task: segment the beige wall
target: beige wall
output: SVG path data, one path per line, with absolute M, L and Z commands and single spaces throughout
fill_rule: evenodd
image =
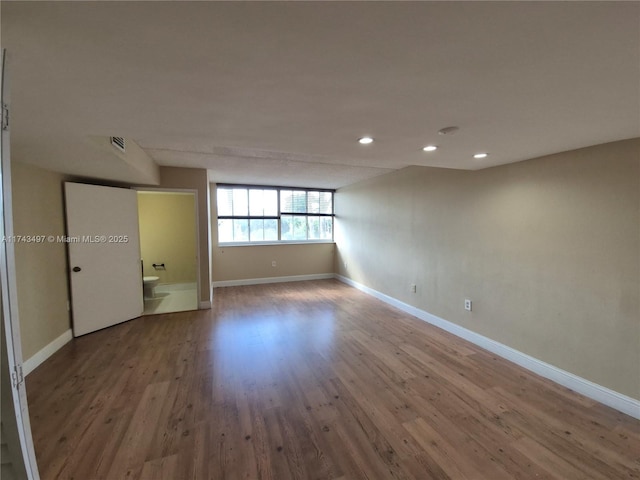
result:
M 213 262 L 213 275 L 214 281 L 222 281 L 276 277 L 333 273 L 334 255 L 334 243 L 321 243 L 319 244 L 293 244 L 222 247 L 214 247 Z M 277 262 L 275 267 L 271 266 L 273 261 Z
M 206 169 L 169 167 L 161 167 L 160 172 L 161 180 L 160 187 L 179 189 L 191 189 L 197 191 L 198 220 L 198 227 L 200 274 L 200 302 L 206 302 L 210 301 L 211 293 L 211 281 L 210 270 L 211 266 L 210 255 L 210 214 L 209 183 Z
M 144 276 L 153 275 L 160 277 L 160 283 L 195 283 L 197 279 L 196 224 L 195 194 L 185 193 L 138 192 L 138 204 L 141 250 L 142 258 L 144 262 Z M 165 263 L 166 270 L 157 270 L 153 268 L 152 263 Z
M 335 245 L 331 243 L 262 245 L 236 246 L 218 246 L 217 223 L 216 184 L 211 182 L 211 204 L 212 272 L 213 282 L 291 276 L 334 273 L 334 265 Z M 272 267 L 272 261 L 276 261 L 276 267 Z
M 640 400 L 640 139 L 592 147 L 499 167 L 472 172 L 420 167 L 412 167 L 339 190 L 336 196 L 337 242 L 336 268 L 339 273 L 379 291 L 618 392 Z M 473 312 L 466 312 L 462 306 L 465 298 L 473 300 Z M 417 284 L 417 293 L 408 292 L 411 283 Z
M 65 244 L 47 241 L 41 244 L 19 243 L 15 245 L 19 315 L 22 341 L 23 359 L 28 359 L 70 328 L 70 318 L 67 308 L 67 300 L 69 296 L 67 280 L 67 266 Z M 12 175 L 14 230 L 17 235 L 51 235 L 56 236 L 65 234 L 62 182 L 66 179 L 60 174 L 48 171 L 32 166 L 14 162 L 12 166 Z

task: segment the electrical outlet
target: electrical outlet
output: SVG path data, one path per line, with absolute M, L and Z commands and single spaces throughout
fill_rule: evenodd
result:
M 465 310 L 470 311 L 472 311 L 472 301 L 469 299 L 465 299 L 464 302 L 464 306 Z
M 272 267 L 276 267 L 277 265 L 276 261 L 275 260 L 271 262 L 273 263 L 271 263 Z
M 417 292 L 417 288 L 416 284 L 411 284 L 410 287 L 410 292 L 415 293 Z

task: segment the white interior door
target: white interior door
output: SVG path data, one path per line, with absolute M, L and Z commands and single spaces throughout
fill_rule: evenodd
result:
M 143 311 L 143 298 L 137 200 L 137 192 L 129 189 L 89 185 L 67 182 L 65 188 L 69 261 L 70 270 L 74 337 L 79 336 L 126 321 L 141 315 Z

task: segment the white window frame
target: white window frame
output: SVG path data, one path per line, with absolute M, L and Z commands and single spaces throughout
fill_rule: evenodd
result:
M 335 227 L 334 198 L 335 190 L 318 188 L 295 187 L 262 185 L 232 184 L 223 184 L 221 183 L 216 185 L 216 220 L 255 220 L 259 219 L 268 220 L 276 220 L 277 224 L 277 232 L 278 236 L 277 240 L 272 240 L 254 241 L 248 240 L 225 242 L 219 241 L 219 229 L 218 232 L 218 246 L 241 246 L 281 244 L 303 244 L 326 243 L 334 243 Z M 277 203 L 277 215 L 260 216 L 250 215 L 250 207 L 247 215 L 219 215 L 218 194 L 219 189 L 247 189 L 247 196 L 250 189 L 267 190 L 272 190 L 276 191 Z M 316 217 L 320 218 L 325 217 L 331 217 L 331 239 L 309 239 L 307 230 L 307 239 L 282 240 L 282 216 L 295 216 Z M 331 213 L 287 212 L 281 212 L 281 191 L 287 191 L 285 190 L 311 192 L 325 192 L 331 194 Z

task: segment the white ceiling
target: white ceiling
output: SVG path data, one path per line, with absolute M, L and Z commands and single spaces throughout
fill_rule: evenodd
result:
M 135 140 L 158 164 L 207 168 L 215 181 L 334 188 L 410 165 L 477 169 L 640 135 L 640 2 L 39 2 L 6 2 L 2 2 L 2 46 L 9 50 L 12 91 L 12 151 L 14 158 L 62 172 L 134 182 L 140 180 L 115 160 L 95 151 L 86 140 L 91 135 L 119 135 Z M 437 130 L 453 124 L 461 128 L 455 136 L 438 136 Z M 367 147 L 357 144 L 358 137 L 371 134 L 376 141 Z M 439 150 L 429 154 L 420 151 L 428 142 L 439 145 Z M 491 155 L 482 161 L 471 158 L 479 150 Z

